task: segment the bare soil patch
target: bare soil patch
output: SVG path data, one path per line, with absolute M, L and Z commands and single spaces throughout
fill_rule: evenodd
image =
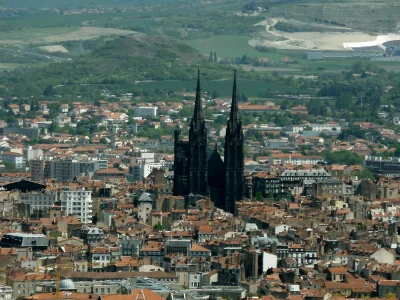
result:
M 138 34 L 137 32 L 126 30 L 110 28 L 90 27 L 82 27 L 77 30 L 72 32 L 63 34 L 43 37 L 42 42 L 46 43 L 50 43 L 66 41 L 83 40 L 88 40 L 97 38 L 101 36 L 115 35 L 122 36 L 134 35 Z
M 335 27 L 329 26 L 330 31 L 324 32 L 313 31 L 307 32 L 284 32 L 275 30 L 274 25 L 282 19 L 274 18 L 255 25 L 264 25 L 267 34 L 262 34 L 251 39 L 249 43 L 252 47 L 259 46 L 273 47 L 280 49 L 310 50 L 314 49 L 325 50 L 344 50 L 344 44 L 353 43 L 360 43 L 368 41 L 374 41 L 377 37 L 366 33 L 350 31 L 348 32 L 334 32 Z M 345 29 L 349 30 L 351 29 L 347 28 Z
M 47 46 L 37 47 L 41 50 L 51 53 L 61 52 L 62 53 L 67 53 L 69 52 L 64 46 L 60 45 L 49 45 Z

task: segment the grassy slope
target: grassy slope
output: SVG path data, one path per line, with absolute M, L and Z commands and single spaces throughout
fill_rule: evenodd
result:
M 209 38 L 184 41 L 189 45 L 207 55 L 211 52 L 217 52 L 218 57 L 228 58 L 232 58 L 241 57 L 244 55 L 251 57 L 265 58 L 266 57 L 273 60 L 279 60 L 284 56 L 277 53 L 268 53 L 260 52 L 256 50 L 248 44 L 249 38 L 245 36 L 223 35 L 218 36 L 214 36 Z

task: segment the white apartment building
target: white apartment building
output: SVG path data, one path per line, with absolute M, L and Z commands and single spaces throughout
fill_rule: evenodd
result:
M 291 154 L 271 154 L 268 159 L 269 163 L 269 164 L 274 165 L 288 164 L 297 165 L 305 165 L 303 164 L 312 165 L 316 165 L 322 162 L 325 162 L 324 158 L 320 156 L 304 156 L 298 153 L 295 153 Z
M 34 210 L 49 211 L 53 206 L 53 205 L 57 200 L 57 191 L 55 190 L 50 191 L 46 190 L 42 190 L 44 191 L 32 191 L 25 193 L 20 193 L 19 196 L 19 203 L 21 203 L 30 204 L 32 209 Z
M 140 178 L 146 178 L 153 170 L 154 169 L 160 169 L 164 167 L 164 165 L 163 161 L 157 162 L 151 162 L 143 161 L 140 165 Z
M 0 284 L 0 299 L 13 299 L 13 289 L 9 286 L 5 286 L 7 285 Z
M 318 132 L 323 131 L 334 131 L 341 132 L 341 125 L 337 123 L 333 122 L 328 122 L 330 123 L 320 124 L 312 124 L 308 125 L 313 129 L 310 130 Z
M 139 106 L 140 107 L 135 107 L 134 116 L 139 117 L 156 117 L 157 115 L 157 113 L 158 107 L 154 106 L 155 107 L 151 107 Z
M 340 124 L 339 124 L 335 122 L 327 122 L 329 123 L 321 124 L 307 124 L 295 125 L 285 126 L 284 129 L 285 130 L 289 132 L 295 132 L 297 133 L 305 131 L 321 132 L 326 131 L 332 131 L 341 132 L 342 129 Z
M 92 264 L 94 269 L 97 268 L 101 268 L 105 267 L 110 264 L 111 259 L 111 255 L 110 251 L 106 248 L 101 248 L 97 249 L 94 249 L 94 253 L 92 253 Z
M 61 206 L 61 210 L 65 212 L 65 216 L 70 214 L 79 219 L 82 223 L 87 224 L 92 222 L 92 204 L 91 191 L 86 191 L 84 188 L 76 190 L 63 190 L 60 195 Z
M 20 169 L 26 168 L 26 160 L 23 154 L 14 152 L 4 152 L 2 155 L 2 159 L 4 163 L 9 163 L 15 167 L 15 168 Z

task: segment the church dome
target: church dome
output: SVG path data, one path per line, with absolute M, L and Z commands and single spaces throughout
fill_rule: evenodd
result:
M 60 291 L 71 291 L 76 290 L 73 282 L 71 279 L 66 278 L 66 279 L 61 280 L 60 283 Z

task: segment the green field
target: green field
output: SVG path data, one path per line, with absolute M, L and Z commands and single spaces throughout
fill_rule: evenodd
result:
M 268 58 L 270 60 L 280 60 L 284 55 L 274 52 L 272 53 L 260 52 L 256 50 L 248 44 L 249 37 L 244 36 L 220 35 L 208 38 L 195 40 L 183 41 L 194 48 L 205 54 L 209 54 L 211 52 L 217 52 L 217 57 L 228 58 L 232 58 L 241 57 L 245 55 L 249 57 Z
M 19 64 L 7 63 L 0 63 L 0 70 L 9 70 L 14 69 L 19 66 L 20 66 Z

